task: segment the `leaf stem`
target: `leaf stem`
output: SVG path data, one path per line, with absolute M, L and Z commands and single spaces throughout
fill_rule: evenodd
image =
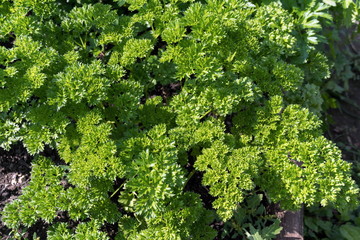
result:
M 189 174 L 185 183 L 183 189 L 185 188 L 189 181 L 192 177 L 196 171 L 194 168 Z

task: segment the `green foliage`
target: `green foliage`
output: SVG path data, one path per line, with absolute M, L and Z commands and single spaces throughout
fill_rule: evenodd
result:
M 232 216 L 238 202 L 242 202 L 244 198 L 243 194 L 248 190 L 252 190 L 255 186 L 252 178 L 259 174 L 259 170 L 262 166 L 262 160 L 259 156 L 259 152 L 257 148 L 247 147 L 231 150 L 226 145 L 219 141 L 215 141 L 211 147 L 203 150 L 203 154 L 199 156 L 195 164 L 196 169 L 202 171 L 206 171 L 203 180 L 203 184 L 211 186 L 209 193 L 218 198 L 213 202 L 213 206 L 221 217 L 226 220 Z
M 245 215 L 243 209 L 262 207 L 250 207 L 255 198 L 251 193 L 260 188 L 272 202 L 280 202 L 282 207 L 292 209 L 317 204 L 334 206 L 342 210 L 354 207 L 357 203 L 358 188 L 350 176 L 350 165 L 341 159 L 340 153 L 334 144 L 322 137 L 320 116 L 322 104 L 320 88 L 330 72 L 329 64 L 324 54 L 316 46 L 322 38 L 318 30 L 330 21 L 333 1 L 276 1 L 218 0 L 196 1 L 186 0 L 102 1 L 38 1 L 0 1 L 0 147 L 9 148 L 13 142 L 21 141 L 30 153 L 37 156 L 33 164 L 31 182 L 24 190 L 23 195 L 5 207 L 1 221 L 13 229 L 32 226 L 39 218 L 49 223 L 48 239 L 108 239 L 102 227 L 106 223 L 118 224 L 117 239 L 213 239 L 218 233 L 209 225 L 216 220 L 231 221 L 239 214 L 236 225 L 243 224 Z M 280 230 L 278 221 L 254 221 L 237 232 L 251 239 L 273 238 Z M 56 150 L 65 165 L 56 165 L 49 159 L 39 156 L 46 145 Z M 57 214 L 62 211 L 79 224 L 72 228 L 55 221 Z M 197 188 L 206 188 L 214 200 L 202 199 Z M 202 177 L 202 182 L 192 187 L 194 173 Z M 341 7 L 345 12 L 354 5 L 349 3 Z M 352 231 L 343 226 L 344 235 Z
M 52 226 L 50 230 L 49 228 L 47 239 L 52 240 L 84 240 L 88 239 L 92 240 L 103 239 L 108 239 L 105 233 L 100 231 L 99 230 L 101 224 L 95 221 L 91 221 L 91 222 L 80 223 L 77 227 L 75 233 L 74 233 L 68 228 L 66 223 L 57 223 Z
M 346 239 L 350 240 L 355 239 L 359 236 L 360 232 L 360 227 L 354 226 L 350 224 L 345 224 L 340 227 L 340 232 L 342 236 Z
M 359 233 L 360 227 L 360 218 L 359 209 L 351 212 L 338 212 L 333 210 L 335 209 L 328 207 L 322 208 L 315 206 L 307 209 L 304 221 L 305 229 L 305 237 L 308 239 L 338 239 L 342 240 L 357 239 Z
M 349 203 L 356 206 L 356 202 L 349 202 L 345 199 L 338 196 L 346 196 L 343 186 L 346 192 L 353 194 L 357 194 L 357 188 L 353 188 L 354 181 L 345 177 L 351 173 L 349 163 L 335 160 L 341 158 L 340 152 L 330 141 L 319 135 L 318 127 L 321 121 L 306 109 L 302 109 L 296 105 L 291 105 L 284 107 L 279 96 L 275 96 L 264 106 L 259 107 L 257 111 L 242 111 L 235 118 L 235 126 L 238 131 L 242 133 L 239 140 L 241 143 L 256 146 L 263 150 L 264 167 L 268 170 L 263 173 L 257 184 L 267 191 L 271 199 L 276 202 L 280 201 L 283 207 L 291 209 L 296 208 L 302 203 L 308 205 L 312 205 L 319 201 L 324 206 L 338 198 L 336 207 L 341 208 L 347 208 Z M 253 123 L 246 126 L 243 124 L 249 122 Z M 315 170 L 321 167 L 321 171 Z M 281 191 L 278 190 L 281 185 Z M 342 169 L 339 171 L 334 169 Z
M 173 198 L 173 201 L 166 206 L 164 212 L 152 218 L 145 222 L 143 218 L 135 219 L 128 217 L 124 217 L 120 219 L 119 226 L 121 230 L 117 236 L 117 239 L 200 239 L 212 239 L 216 236 L 216 232 L 208 225 L 213 221 L 214 217 L 212 212 L 203 208 L 202 203 L 197 194 L 193 193 L 184 193 Z
M 221 237 L 223 238 L 238 239 L 245 239 L 245 238 L 253 240 L 270 239 L 275 238 L 277 234 L 279 234 L 282 228 L 280 225 L 280 221 L 274 216 L 266 214 L 266 210 L 262 202 L 266 197 L 262 194 L 249 194 L 249 197 L 243 203 L 238 205 L 237 209 L 232 218 L 225 222 L 224 230 Z

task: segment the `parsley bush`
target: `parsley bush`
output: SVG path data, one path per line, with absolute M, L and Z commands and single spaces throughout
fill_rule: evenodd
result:
M 216 217 L 224 221 L 230 220 L 244 201 L 261 190 L 270 202 L 279 202 L 284 209 L 295 209 L 316 204 L 330 205 L 344 211 L 357 205 L 358 188 L 350 176 L 350 164 L 342 160 L 340 151 L 334 144 L 322 136 L 320 115 L 322 102 L 320 86 L 330 73 L 329 62 L 316 45 L 324 39 L 319 30 L 331 21 L 330 7 L 349 8 L 353 2 L 343 6 L 340 1 L 319 1 L 179 0 L 115 0 L 111 1 L 71 0 L 0 0 L 0 146 L 7 149 L 15 142 L 21 141 L 30 153 L 35 155 L 29 184 L 19 198 L 5 207 L 1 220 L 10 228 L 30 227 L 41 219 L 49 224 L 48 239 L 108 239 L 107 233 L 100 230 L 106 222 L 119 225 L 116 239 L 212 239 L 218 234 L 210 225 Z M 205 207 L 201 195 L 188 185 L 195 173 L 202 177 L 202 185 L 207 187 L 214 200 L 211 207 Z M 55 149 L 67 165 L 59 165 L 40 155 L 46 145 Z M 54 220 L 60 212 L 67 212 L 70 218 L 78 223 L 75 229 Z M 114 181 L 120 179 L 122 184 L 114 189 Z

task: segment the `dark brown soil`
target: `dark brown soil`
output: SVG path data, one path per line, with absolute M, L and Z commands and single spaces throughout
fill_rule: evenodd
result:
M 2 211 L 5 205 L 18 197 L 21 193 L 22 188 L 27 185 L 30 177 L 31 163 L 32 158 L 27 152 L 22 145 L 19 144 L 13 147 L 10 151 L 6 151 L 0 148 L 0 212 Z M 9 229 L 3 225 L 2 221 L 0 221 L 0 236 L 2 236 L 2 239 L 7 239 L 10 229 Z

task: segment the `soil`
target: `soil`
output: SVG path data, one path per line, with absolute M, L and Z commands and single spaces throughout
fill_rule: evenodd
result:
M 32 158 L 21 144 L 14 146 L 10 151 L 6 151 L 0 148 L 0 213 L 6 204 L 12 201 L 18 197 L 21 193 L 22 188 L 28 184 L 30 178 L 31 162 Z M 0 236 L 2 236 L 2 239 L 7 239 L 10 231 L 0 220 Z

